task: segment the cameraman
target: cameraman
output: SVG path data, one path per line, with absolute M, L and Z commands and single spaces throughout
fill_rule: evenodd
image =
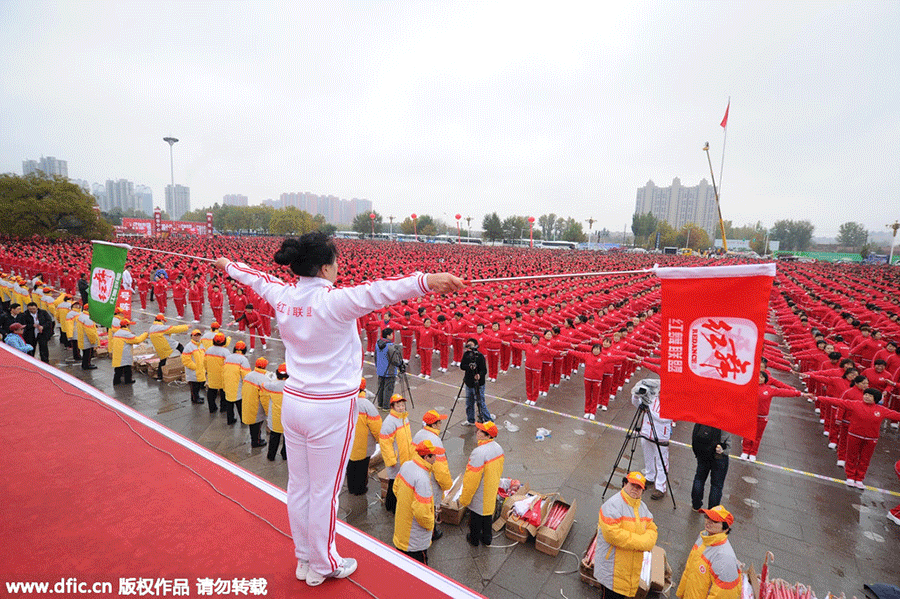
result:
M 485 385 L 487 370 L 485 356 L 478 351 L 478 341 L 473 338 L 468 338 L 465 344 L 465 351 L 460 362 L 460 369 L 464 371 L 464 383 L 466 387 L 466 410 L 467 420 L 463 424 L 469 426 L 475 425 L 475 417 L 474 408 L 477 400 L 480 419 L 481 422 L 494 420 L 485 405 Z
M 643 416 L 640 430 L 641 444 L 645 467 L 644 473 L 648 479 L 647 484 L 655 483 L 655 491 L 649 496 L 653 500 L 658 500 L 665 496 L 667 489 L 667 472 L 669 468 L 669 442 L 671 434 L 672 420 L 661 418 L 659 395 L 660 383 L 659 379 L 644 379 L 633 388 L 632 397 L 632 402 L 635 407 L 646 406 L 648 412 L 653 421 L 652 427 L 649 417 Z M 654 428 L 656 434 L 654 438 Z

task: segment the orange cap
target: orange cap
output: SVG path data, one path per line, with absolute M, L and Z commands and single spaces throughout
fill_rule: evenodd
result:
M 424 440 L 414 446 L 417 453 L 423 457 L 430 455 L 441 455 L 445 454 L 445 450 L 443 448 L 435 446 L 430 440 Z
M 392 405 L 397 402 L 400 401 L 405 401 L 404 397 L 398 394 L 394 394 L 390 399 L 390 404 Z
M 216 321 L 213 321 L 210 326 L 211 329 L 214 330 L 220 328 L 221 325 Z
M 246 343 L 242 341 L 239 341 L 235 343 L 234 350 L 240 350 L 245 351 L 246 349 Z M 224 334 L 220 333 L 217 333 L 217 335 L 222 335 L 224 338 Z
M 423 422 L 430 425 L 448 418 L 448 415 L 444 414 L 441 414 L 435 410 L 428 410 L 423 416 Z
M 365 390 L 366 388 L 366 380 L 365 378 L 361 378 L 361 380 L 359 388 L 361 390 Z
M 495 438 L 499 432 L 497 427 L 495 423 L 490 421 L 484 423 L 480 423 L 476 422 L 475 425 L 478 429 L 486 433 L 493 438 Z
M 639 471 L 633 471 L 627 475 L 626 480 L 641 487 L 642 489 L 646 489 L 646 477 Z
M 281 363 L 276 370 L 278 373 L 287 374 L 286 363 Z
M 165 315 L 160 313 L 156 315 L 155 320 L 164 322 L 167 320 L 166 319 Z
M 256 368 L 266 368 L 268 364 L 268 360 L 263 357 L 261 357 L 256 360 L 255 364 Z
M 705 509 L 699 510 L 712 520 L 716 522 L 726 522 L 730 528 L 734 521 L 733 515 L 721 505 L 718 505 L 710 509 Z

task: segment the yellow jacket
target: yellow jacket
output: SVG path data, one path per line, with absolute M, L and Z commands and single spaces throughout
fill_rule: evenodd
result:
M 265 419 L 265 412 L 268 408 L 268 404 L 261 401 L 261 391 L 267 379 L 265 368 L 256 368 L 244 377 L 242 385 L 242 419 L 243 423 L 249 425 L 261 422 Z
M 96 323 L 90 318 L 89 313 L 81 312 L 75 322 L 77 337 L 77 342 L 80 349 L 87 349 L 97 347 L 100 341 Z
M 112 358 L 112 364 L 114 368 L 122 366 L 131 366 L 133 362 L 132 350 L 131 345 L 142 343 L 148 336 L 147 332 L 137 335 L 127 329 L 120 329 L 115 334 L 111 335 L 109 342 L 109 347 Z
M 738 599 L 741 595 L 741 574 L 736 557 L 725 532 L 709 536 L 704 530 L 698 537 L 688 558 L 676 595 L 682 599 Z
M 434 527 L 434 503 L 431 485 L 431 474 L 432 466 L 415 452 L 412 459 L 403 464 L 395 480 L 393 487 L 397 499 L 395 515 L 393 543 L 399 550 L 408 552 L 425 550 L 430 546 Z
M 68 310 L 65 317 L 65 321 L 63 324 L 67 337 L 74 340 L 77 331 L 76 322 L 81 312 L 81 308 L 73 308 Z
M 359 461 L 371 456 L 374 451 L 375 442 L 378 442 L 383 422 L 381 417 L 374 405 L 365 395 L 365 391 L 361 391 L 357 400 L 357 406 L 358 414 L 354 440 L 350 456 L 350 461 Z
M 436 460 L 432 467 L 432 473 L 435 504 L 439 506 L 443 497 L 443 492 L 449 490 L 453 482 L 449 469 L 446 454 L 436 455 Z M 430 441 L 435 447 L 444 448 L 439 433 L 438 429 L 430 427 L 426 425 L 421 430 L 417 432 L 412 441 L 414 445 L 426 440 Z
M 191 382 L 206 382 L 205 351 L 202 345 L 198 345 L 191 341 L 184 347 L 181 356 L 181 361 L 184 366 L 186 375 L 186 381 Z
M 394 479 L 399 472 L 400 466 L 411 458 L 413 453 L 411 442 L 412 438 L 407 412 L 399 413 L 391 409 L 389 416 L 384 420 L 379 435 L 379 443 L 385 465 L 387 469 L 388 478 Z
M 224 378 L 223 373 L 224 363 L 230 352 L 224 346 L 213 346 L 205 351 L 205 366 L 207 381 L 207 386 L 211 389 L 224 389 Z
M 656 526 L 652 519 L 652 514 L 640 499 L 633 499 L 623 489 L 604 503 L 600 509 L 595 553 L 594 576 L 602 585 L 616 593 L 631 597 L 637 592 L 643 560 L 643 552 L 652 550 L 656 543 L 658 535 Z
M 71 308 L 71 302 L 64 301 L 65 293 L 54 301 L 52 313 L 61 327 L 64 325 L 66 316 Z
M 281 420 L 281 410 L 283 398 L 283 389 L 286 379 L 273 381 L 267 378 L 263 386 L 261 400 L 264 405 L 268 404 L 267 415 L 267 425 L 270 431 L 277 433 L 283 433 L 284 429 Z
M 469 506 L 470 510 L 480 515 L 486 516 L 494 514 L 500 478 L 502 477 L 504 461 L 504 453 L 501 447 L 492 439 L 480 440 L 478 445 L 471 453 L 463 478 L 463 486 L 459 502 L 460 506 Z
M 189 329 L 189 325 L 168 325 L 164 323 L 154 323 L 149 330 L 149 338 L 156 351 L 160 359 L 167 359 L 174 351 L 169 341 L 166 336 L 174 334 L 186 333 Z
M 227 400 L 233 402 L 242 400 L 242 386 L 245 376 L 252 371 L 250 363 L 246 356 L 236 352 L 234 352 L 226 357 L 223 367 L 223 376 L 225 395 Z

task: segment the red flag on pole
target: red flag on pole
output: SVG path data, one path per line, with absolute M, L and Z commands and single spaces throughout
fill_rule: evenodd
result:
M 752 437 L 756 435 L 758 376 L 763 346 L 769 297 L 776 269 L 773 263 L 766 264 L 699 268 L 658 268 L 655 273 L 662 279 L 661 389 L 660 394 L 661 415 L 666 418 L 710 425 L 744 437 Z
M 721 127 L 726 128 L 727 128 L 727 124 L 730 106 L 730 100 L 729 100 L 724 117 L 720 124 Z

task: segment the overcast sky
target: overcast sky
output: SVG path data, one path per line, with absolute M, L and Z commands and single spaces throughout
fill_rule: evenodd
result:
M 637 188 L 648 183 L 694 185 L 711 174 L 702 146 L 707 140 L 718 183 L 724 131 L 719 125 L 731 97 L 722 182 L 722 213 L 737 225 L 759 221 L 768 226 L 780 218 L 811 219 L 818 235 L 835 235 L 840 224 L 852 219 L 880 232 L 900 214 L 900 2 L 545 2 L 261 2 L 0 2 L 0 172 L 22 173 L 22 160 L 50 156 L 68 161 L 69 176 L 95 182 L 123 178 L 151 186 L 158 206 L 170 177 L 167 134 L 181 139 L 174 149 L 174 180 L 191 188 L 192 208 L 211 205 L 232 192 L 247 195 L 252 205 L 293 191 L 369 199 L 383 215 L 429 214 L 452 223 L 456 212 L 480 222 L 486 212 L 537 216 L 551 212 L 620 231 L 631 222 Z

